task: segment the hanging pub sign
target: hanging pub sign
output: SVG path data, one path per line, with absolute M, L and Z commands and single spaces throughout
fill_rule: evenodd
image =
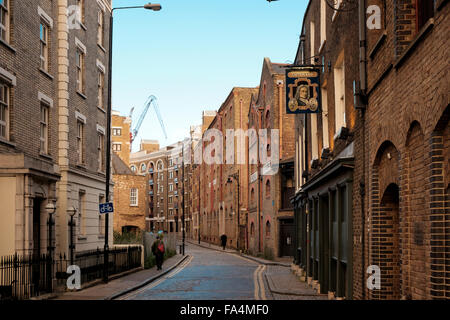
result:
M 314 113 L 319 113 L 321 109 L 320 77 L 320 69 L 304 66 L 306 67 L 293 67 L 286 70 L 286 110 L 287 114 Z

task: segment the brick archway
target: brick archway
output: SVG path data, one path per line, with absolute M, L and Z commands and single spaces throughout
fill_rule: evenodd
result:
M 371 232 L 369 240 L 370 256 L 370 265 L 378 265 L 381 271 L 381 288 L 369 291 L 369 295 L 370 299 L 400 299 L 400 276 L 401 272 L 400 263 L 400 216 L 399 212 L 400 174 L 400 155 L 396 147 L 389 141 L 385 141 L 380 147 L 377 153 L 372 169 L 371 180 L 370 228 Z

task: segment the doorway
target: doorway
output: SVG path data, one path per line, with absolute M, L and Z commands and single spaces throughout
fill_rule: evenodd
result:
M 280 252 L 279 256 L 293 256 L 294 254 L 294 219 L 290 218 L 292 219 L 281 219 L 279 220 L 280 228 Z

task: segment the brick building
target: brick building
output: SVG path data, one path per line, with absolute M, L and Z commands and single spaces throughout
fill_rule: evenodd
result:
M 112 118 L 111 122 L 112 134 L 111 138 L 112 142 L 112 151 L 120 157 L 125 164 L 129 165 L 129 160 L 131 152 L 131 124 L 132 122 L 130 117 L 123 116 L 122 117 L 118 111 L 112 111 Z
M 249 144 L 247 148 L 247 168 L 248 186 L 247 190 L 249 210 L 248 220 L 249 232 L 249 251 L 253 253 L 261 252 L 268 258 L 284 256 L 293 256 L 294 227 L 293 214 L 293 207 L 289 199 L 294 195 L 294 169 L 295 139 L 293 131 L 294 123 L 294 117 L 286 114 L 285 103 L 285 65 L 272 63 L 269 58 L 264 58 L 259 88 L 253 96 L 248 114 Z
M 6 209 L 2 218 L 0 255 L 14 253 L 45 253 L 47 246 L 47 214 L 44 207 L 51 202 L 56 204 L 56 252 L 68 252 L 68 208 L 74 206 L 77 210 L 76 220 L 77 224 L 76 250 L 81 251 L 96 248 L 103 245 L 103 236 L 99 231 L 102 221 L 98 214 L 98 203 L 105 199 L 104 142 L 106 119 L 106 100 L 108 53 L 107 41 L 109 32 L 108 18 L 111 8 L 111 1 L 85 1 L 80 18 L 67 11 L 69 6 L 78 6 L 80 1 L 70 0 L 33 0 L 29 1 L 3 0 L 0 5 L 2 19 L 0 27 L 0 108 L 0 198 Z
M 316 115 L 296 116 L 296 216 L 298 253 L 296 259 L 309 283 L 330 296 L 351 299 L 419 299 L 448 298 L 447 249 L 445 241 L 448 230 L 445 223 L 448 209 L 448 134 L 449 104 L 448 75 L 442 66 L 448 65 L 448 38 L 445 33 L 449 26 L 448 1 L 366 1 L 366 7 L 359 11 L 365 13 L 370 5 L 380 9 L 380 29 L 367 29 L 365 21 L 371 14 L 361 16 L 362 26 L 357 23 L 358 7 L 345 11 L 328 6 L 323 0 L 311 0 L 305 14 L 302 32 L 303 37 L 295 60 L 296 64 L 316 64 L 321 62 L 322 112 Z M 380 268 L 381 288 L 369 289 L 367 283 L 369 266 Z
M 245 249 L 246 241 L 245 223 L 246 219 L 248 175 L 245 163 L 246 151 L 245 134 L 247 123 L 248 108 L 252 94 L 256 93 L 257 89 L 253 88 L 241 88 L 237 87 L 232 90 L 203 135 L 203 160 L 201 166 L 201 177 L 200 181 L 201 187 L 201 217 L 200 221 L 201 227 L 201 239 L 209 242 L 219 244 L 221 234 L 226 234 L 228 239 L 228 245 L 234 248 L 239 244 L 240 249 Z M 239 179 L 240 191 L 238 189 L 237 179 Z M 242 225 L 238 227 L 238 217 Z M 238 129 L 243 129 L 240 135 Z M 237 212 L 239 207 L 242 212 Z M 239 191 L 239 203 L 238 205 L 238 193 Z
M 122 159 L 117 155 L 113 153 L 112 160 L 112 167 L 115 197 L 114 198 L 114 232 L 129 232 L 146 231 L 146 219 L 149 205 L 148 198 L 148 182 L 145 176 L 134 174 Z

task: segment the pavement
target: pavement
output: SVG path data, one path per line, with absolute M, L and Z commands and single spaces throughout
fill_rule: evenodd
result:
M 111 299 L 141 287 L 155 280 L 169 272 L 183 261 L 183 260 L 189 256 L 183 256 L 178 254 L 164 261 L 162 270 L 158 271 L 156 267 L 139 271 L 108 282 L 109 283 L 102 283 L 95 286 L 77 291 L 72 291 L 64 292 L 51 300 L 111 300 Z

